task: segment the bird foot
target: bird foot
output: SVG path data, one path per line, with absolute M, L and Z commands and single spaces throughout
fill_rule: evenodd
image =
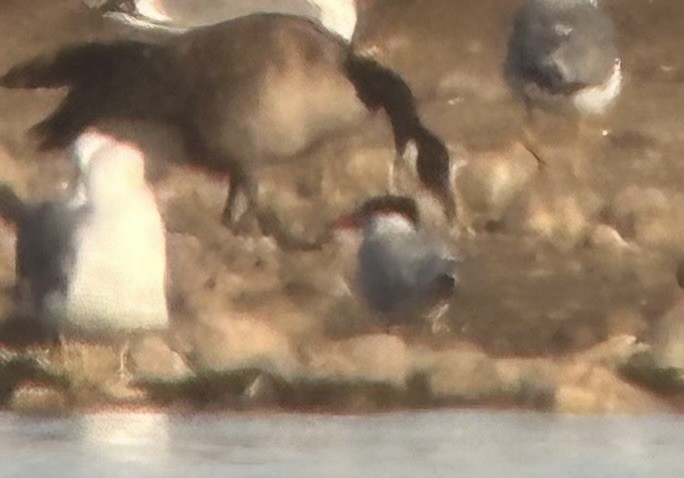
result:
M 220 222 L 234 234 L 240 236 L 256 236 L 260 235 L 259 227 L 256 215 L 253 211 L 247 210 L 240 214 L 233 214 L 230 210 L 225 210 Z

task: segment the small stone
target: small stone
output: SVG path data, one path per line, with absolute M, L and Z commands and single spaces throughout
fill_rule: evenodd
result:
M 108 401 L 112 401 L 117 403 L 124 404 L 136 403 L 137 404 L 142 403 L 148 398 L 146 391 L 136 387 L 129 376 L 113 376 L 103 384 L 101 384 L 101 391 L 106 394 Z
M 581 354 L 583 360 L 594 363 L 603 365 L 613 370 L 617 370 L 626 364 L 636 355 L 644 352 L 649 349 L 647 344 L 638 342 L 635 336 L 626 334 L 614 336 L 605 341 L 598 344 Z
M 538 165 L 536 159 L 521 145 L 516 143 L 506 149 L 499 151 L 492 151 L 472 156 L 459 172 L 456 181 L 456 188 L 463 203 L 463 207 L 467 208 L 466 215 L 471 217 L 468 226 L 479 227 L 493 221 L 500 221 L 504 216 L 513 202 L 524 192 L 538 171 Z
M 562 413 L 582 414 L 589 413 L 660 413 L 669 412 L 670 408 L 665 402 L 636 386 L 627 383 L 610 370 L 602 367 L 580 362 L 565 368 L 555 395 L 555 411 Z
M 309 363 L 306 371 L 316 377 L 338 377 L 350 380 L 358 380 L 382 382 L 403 386 L 407 380 L 410 358 L 406 344 L 400 338 L 390 335 L 378 334 L 358 337 L 351 339 L 334 342 L 325 342 L 309 350 Z
M 615 197 L 611 203 L 610 212 L 618 230 L 623 237 L 633 238 L 638 244 L 659 248 L 679 248 L 684 246 L 684 231 L 680 226 L 684 218 L 684 195 L 676 191 L 664 191 L 659 189 L 630 186 Z
M 140 376 L 146 379 L 165 380 L 181 379 L 192 373 L 180 355 L 172 350 L 162 338 L 158 337 L 148 337 L 135 344 L 131 347 L 130 354 L 129 363 L 131 367 L 135 372 L 136 377 Z
M 609 336 L 614 337 L 624 336 L 633 338 L 642 336 L 649 330 L 649 325 L 642 314 L 636 309 L 628 307 L 624 307 L 613 310 L 607 314 L 606 322 Z
M 656 364 L 662 369 L 674 368 L 684 371 L 684 299 L 682 299 L 663 315 L 656 324 L 652 344 L 652 351 Z
M 430 389 L 434 398 L 441 400 L 455 399 L 473 401 L 494 396 L 502 389 L 502 383 L 493 360 L 484 353 L 479 351 L 462 350 L 450 350 L 439 353 L 435 356 L 434 363 L 430 369 L 429 378 Z
M 562 189 L 558 191 L 551 185 L 538 183 L 530 194 L 521 212 L 519 220 L 522 230 L 532 233 L 554 244 L 561 249 L 571 249 L 586 240 L 592 229 L 592 225 L 601 207 L 602 202 L 597 195 L 589 191 L 566 191 Z
M 277 376 L 291 376 L 298 367 L 298 361 L 289 337 L 263 319 L 242 314 L 233 313 L 229 315 L 218 315 L 213 318 L 206 317 L 185 332 L 185 336 L 190 342 L 188 353 L 193 357 L 193 365 L 200 369 L 212 371 L 224 371 L 246 369 L 259 369 Z
M 684 289 L 684 260 L 680 260 L 678 264 L 676 272 L 676 276 L 677 282 L 680 288 Z
M 27 383 L 19 386 L 13 391 L 10 402 L 10 407 L 14 412 L 31 413 L 60 413 L 66 411 L 68 405 L 68 401 L 65 392 L 54 388 L 37 384 Z
M 589 237 L 588 243 L 591 248 L 608 251 L 617 252 L 625 251 L 629 248 L 629 244 L 624 240 L 617 230 L 610 226 L 603 224 L 599 224 L 594 228 Z

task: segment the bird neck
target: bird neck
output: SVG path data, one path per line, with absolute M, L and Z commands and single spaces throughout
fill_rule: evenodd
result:
M 137 0 L 135 3 L 137 12 L 141 15 L 159 23 L 169 22 L 171 19 L 164 8 L 160 0 Z
M 353 35 L 357 20 L 356 4 L 354 0 L 308 0 L 321 10 L 321 23 L 328 29 L 335 32 L 350 41 Z

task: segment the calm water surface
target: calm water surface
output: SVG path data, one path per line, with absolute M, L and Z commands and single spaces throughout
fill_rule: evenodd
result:
M 0 477 L 192 477 L 417 477 L 452 476 L 465 477 L 624 478 L 637 477 L 684 478 L 684 418 L 669 416 L 635 417 L 573 417 L 526 413 L 468 412 L 412 412 L 365 416 L 289 415 L 171 415 L 148 413 L 105 413 L 73 416 L 65 418 L 45 418 L 0 414 Z

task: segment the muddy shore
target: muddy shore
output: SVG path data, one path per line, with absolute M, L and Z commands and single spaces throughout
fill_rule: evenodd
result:
M 510 406 L 567 412 L 681 412 L 684 408 L 684 297 L 675 273 L 684 253 L 684 124 L 684 60 L 679 52 L 684 41 L 684 3 L 607 0 L 603 3 L 616 22 L 626 79 L 622 97 L 590 143 L 576 143 L 577 128 L 561 118 L 547 117 L 538 133 L 539 150 L 547 165 L 543 168 L 517 143 L 524 111 L 502 80 L 502 65 L 516 1 L 378 0 L 363 5 L 355 46 L 399 71 L 414 89 L 427 123 L 444 137 L 463 167 L 456 181 L 459 203 L 459 235 L 451 234 L 465 258 L 460 273 L 463 282 L 449 312 L 450 333 L 437 337 L 423 334 L 404 338 L 377 333 L 362 304 L 342 288 L 347 260 L 336 243 L 314 252 L 283 251 L 269 238 L 237 238 L 217 223 L 228 181 L 172 164 L 183 150 L 173 132 L 146 125 L 122 125 L 120 129 L 148 135 L 149 173 L 167 226 L 171 282 L 169 296 L 174 324 L 170 339 L 147 338 L 134 344 L 131 356 L 133 381 L 125 387 L 116 381 L 116 353 L 106 345 L 72 344 L 65 349 L 43 345 L 32 322 L 18 311 L 10 293 L 14 278 L 14 232 L 7 226 L 0 230 L 0 375 L 0 403 L 16 409 L 84 407 L 112 403 L 231 408 L 253 407 L 369 411 L 408 407 L 467 406 Z M 306 154 L 323 164 L 320 178 L 311 178 L 297 162 L 265 168 L 259 174 L 274 210 L 300 235 L 315 234 L 334 216 L 367 195 L 383 192 L 387 162 L 392 156 L 390 131 L 381 114 Z M 10 184 L 24 197 L 38 200 L 58 194 L 71 172 L 64 152 L 39 153 L 26 131 L 57 105 L 65 91 L 0 91 L 0 180 Z M 124 37 L 128 34 L 74 0 L 0 0 L 0 73 L 23 60 L 73 42 Z

